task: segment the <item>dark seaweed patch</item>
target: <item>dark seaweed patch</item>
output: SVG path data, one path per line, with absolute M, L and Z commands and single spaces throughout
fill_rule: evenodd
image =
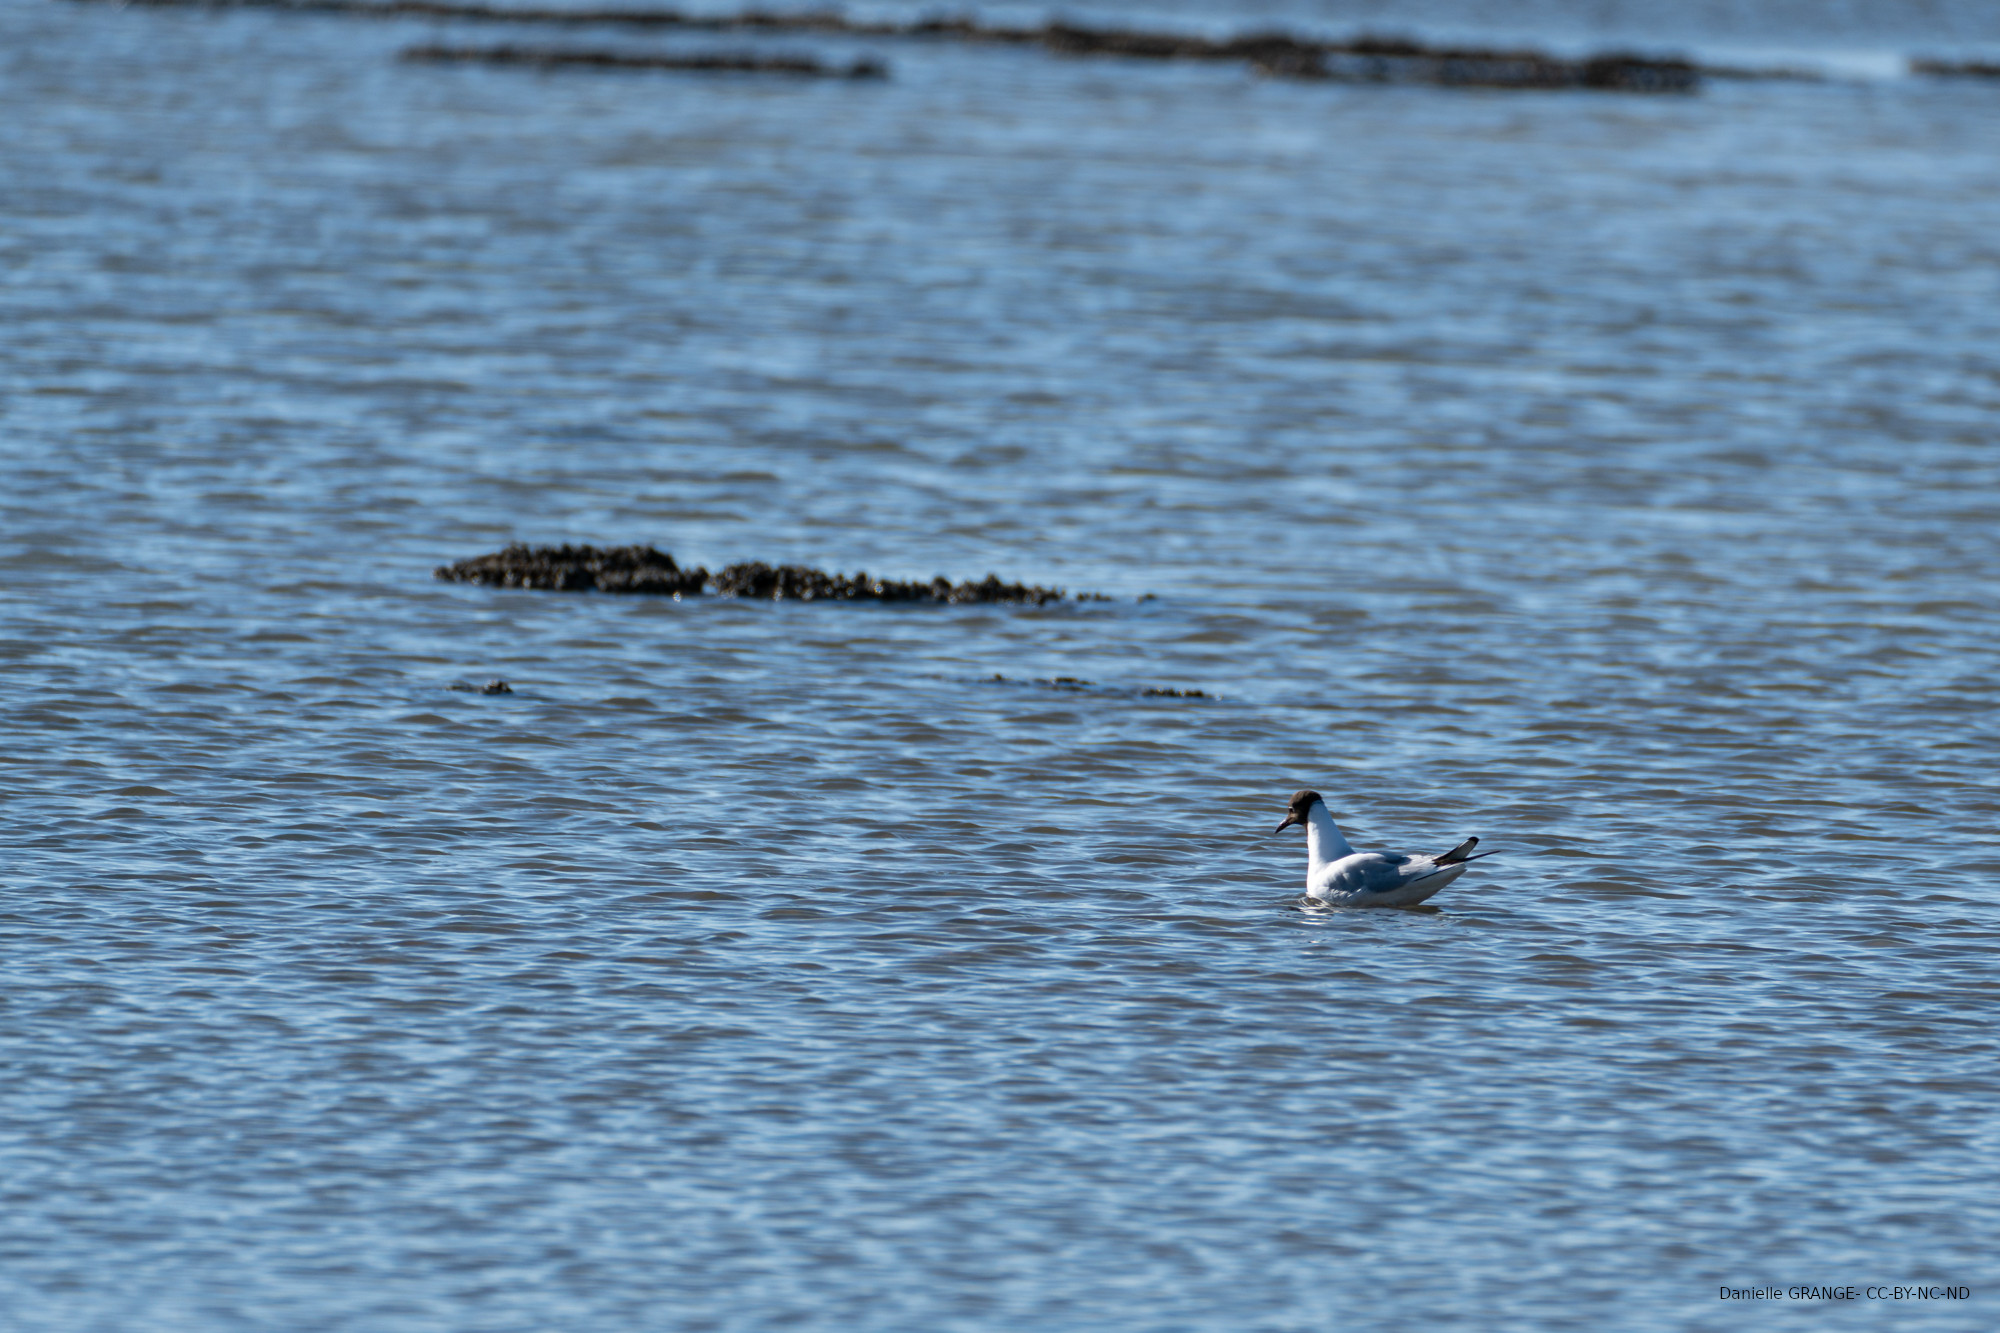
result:
M 705 569 L 682 570 L 671 556 L 650 546 L 594 547 L 588 545 L 530 546 L 516 543 L 499 552 L 462 560 L 434 571 L 440 580 L 513 588 L 659 595 L 700 594 L 709 576 Z
M 927 582 L 879 579 L 860 571 L 852 575 L 831 573 L 801 566 L 772 566 L 759 562 L 732 564 L 710 578 L 716 595 L 778 599 L 949 603 L 953 604 L 1024 603 L 1038 606 L 1065 599 L 1064 590 L 1004 582 L 990 573 L 983 581 L 954 583 L 940 576 Z
M 851 575 L 792 565 L 774 566 L 761 562 L 736 563 L 712 574 L 704 567 L 682 568 L 670 555 L 651 546 L 595 547 L 586 545 L 532 546 L 516 543 L 499 552 L 463 560 L 434 571 L 440 580 L 509 588 L 684 596 L 703 595 L 776 600 L 906 602 L 952 604 L 1028 604 L 1038 606 L 1067 599 L 1064 590 L 1003 581 L 993 574 L 980 581 L 955 583 L 942 577 L 920 582 L 877 578 L 861 571 Z M 1091 594 L 1078 594 L 1078 600 L 1106 600 Z

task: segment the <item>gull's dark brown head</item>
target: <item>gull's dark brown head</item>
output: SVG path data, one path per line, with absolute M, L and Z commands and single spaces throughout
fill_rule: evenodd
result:
M 1287 816 L 1274 832 L 1280 832 L 1294 824 L 1305 825 L 1308 814 L 1313 804 L 1323 802 L 1320 794 L 1314 791 L 1303 789 L 1294 793 L 1289 802 Z

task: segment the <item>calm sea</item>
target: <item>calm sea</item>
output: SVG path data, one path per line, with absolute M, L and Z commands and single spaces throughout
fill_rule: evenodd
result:
M 1968 0 L 1831 5 L 1098 4 L 1076 16 L 1143 26 L 1369 31 L 1811 66 L 1823 81 L 1715 81 L 1694 97 L 1473 92 L 1260 80 L 1237 66 L 1064 59 L 1039 50 L 798 35 L 643 34 L 3 0 L 0 43 L 0 1326 L 40 1333 L 1046 1330 L 1990 1329 L 2000 1322 L 2000 780 L 2000 82 L 1909 77 L 1906 57 L 2000 52 L 2000 10 Z M 653 542 L 685 562 L 790 561 L 888 576 L 1022 579 L 1110 597 L 1037 609 L 785 604 L 505 592 L 433 582 L 433 566 L 518 541 Z M 1499 852 L 1421 911 L 1303 911 L 1303 846 L 1271 832 L 1299 786 L 1321 789 L 1360 846 L 1435 853 L 1472 834 Z M 883 58 L 887 82 L 423 66 L 396 54 L 432 40 Z M 1967 1297 L 1722 1300 L 1721 1287 L 1966 1288 Z

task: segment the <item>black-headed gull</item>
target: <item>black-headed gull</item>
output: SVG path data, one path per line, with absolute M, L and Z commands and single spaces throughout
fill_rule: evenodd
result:
M 1319 903 L 1347 906 L 1409 906 L 1423 902 L 1464 873 L 1469 862 L 1495 853 L 1471 854 L 1479 839 L 1474 837 L 1438 856 L 1403 856 L 1356 852 L 1342 835 L 1321 795 L 1313 790 L 1300 790 L 1292 796 L 1286 817 L 1276 832 L 1296 824 L 1306 826 L 1309 857 L 1306 895 Z

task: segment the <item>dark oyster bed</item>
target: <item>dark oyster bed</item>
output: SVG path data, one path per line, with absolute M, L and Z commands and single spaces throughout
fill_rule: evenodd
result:
M 858 571 L 852 575 L 793 565 L 774 566 L 761 562 L 738 562 L 713 573 L 702 567 L 683 568 L 668 554 L 648 545 L 601 548 L 587 545 L 531 546 L 517 543 L 497 552 L 439 567 L 434 575 L 441 580 L 508 588 L 683 596 L 710 595 L 761 599 L 1043 605 L 1071 598 L 1064 590 L 1003 581 L 991 574 L 981 581 L 954 583 L 940 576 L 924 582 L 882 579 Z M 1104 601 L 1108 598 L 1086 593 L 1074 595 L 1077 601 Z

